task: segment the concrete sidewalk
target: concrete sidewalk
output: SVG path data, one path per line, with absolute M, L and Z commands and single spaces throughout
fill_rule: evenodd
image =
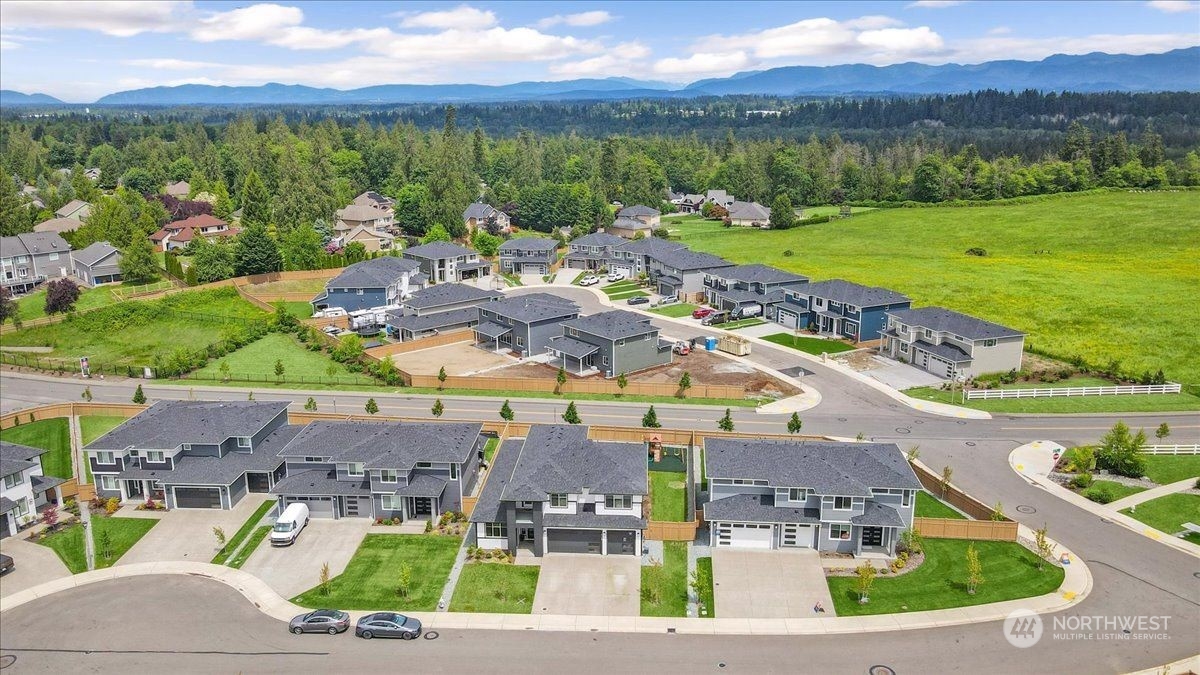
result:
M 1194 476 L 1177 482 L 1152 488 L 1109 503 L 1107 507 L 1113 510 L 1118 511 L 1161 497 L 1193 488 L 1197 484 L 1197 480 Z

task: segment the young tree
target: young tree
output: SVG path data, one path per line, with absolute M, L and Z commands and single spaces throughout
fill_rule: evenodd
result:
M 1168 423 L 1164 422 L 1163 421 L 1155 431 L 1155 438 L 1161 441 L 1166 438 L 1170 435 L 1170 429 Z
M 425 236 L 421 238 L 421 243 L 425 244 L 438 241 L 452 241 L 452 237 L 446 227 L 440 224 L 435 224 L 427 230 Z
M 658 419 L 654 406 L 652 404 L 642 418 L 642 426 L 645 428 L 659 428 L 662 426 Z
M 135 392 L 132 398 L 132 402 L 136 404 L 144 404 L 147 400 L 142 388 L 141 384 L 138 384 L 136 388 Z
M 859 603 L 862 604 L 869 602 L 869 592 L 875 579 L 877 571 L 869 561 L 865 561 L 855 569 L 856 578 L 855 587 L 859 594 Z
M 225 552 L 226 544 L 227 542 L 226 535 L 222 527 L 218 526 L 214 526 L 212 529 L 213 534 L 215 537 L 219 547 L 219 552 Z
M 786 193 L 781 193 L 775 199 L 772 205 L 768 221 L 770 229 L 788 229 L 794 226 L 796 221 L 793 205 L 791 200 Z
M 281 379 L 284 375 L 285 371 L 285 367 L 281 359 L 277 359 L 274 365 L 274 371 L 277 378 Z
M 85 388 L 80 397 L 87 402 L 91 403 L 93 399 L 93 395 L 90 390 L 90 386 Z
M 310 396 L 307 400 L 305 404 L 304 409 L 309 412 L 317 412 L 318 406 L 314 398 Z
M 1093 448 L 1085 446 L 1075 447 L 1072 455 L 1071 468 L 1078 472 L 1090 472 L 1095 466 L 1095 452 Z
M 399 566 L 397 579 L 398 583 L 397 591 L 400 596 L 406 598 L 409 596 L 413 575 L 413 569 L 411 564 L 404 563 Z
M 720 430 L 728 432 L 734 431 L 734 422 L 731 415 L 731 409 L 727 408 L 723 417 L 719 419 L 717 426 Z
M 571 401 L 562 416 L 562 419 L 569 424 L 580 424 L 581 420 L 574 401 Z
M 972 541 L 969 545 L 966 553 L 967 563 L 967 591 L 970 595 L 974 595 L 979 587 L 984 581 L 982 565 L 977 551 Z
M 123 280 L 128 283 L 139 284 L 149 283 L 156 280 L 161 276 L 159 267 L 155 258 L 153 245 L 145 234 L 135 230 L 132 234 L 127 245 L 122 253 L 119 265 Z
M 802 428 L 802 422 L 799 417 L 797 412 L 793 412 L 793 413 L 787 424 L 788 433 L 793 434 L 799 433 Z
M 330 563 L 324 562 L 320 570 L 319 577 L 319 591 L 321 595 L 326 596 L 330 595 L 331 591 L 331 574 L 329 564 Z
M 682 375 L 678 384 L 679 388 L 677 394 L 677 398 L 685 398 L 687 390 L 691 388 L 692 384 L 690 374 L 687 370 Z
M 254 392 L 251 390 L 248 394 L 247 400 L 252 401 L 254 401 Z
M 1140 430 L 1135 434 L 1130 435 L 1130 430 L 1124 422 L 1118 421 L 1114 426 L 1102 439 L 1097 455 L 1097 466 L 1122 476 L 1139 477 L 1145 475 L 1146 463 L 1141 451 L 1146 442 L 1144 430 Z
M 1003 511 L 1003 506 L 1001 502 L 997 502 L 993 508 L 992 512 L 990 515 L 990 520 L 996 522 L 1003 522 L 1006 518 Z
M 940 483 L 941 497 L 944 499 L 948 488 L 951 482 L 953 471 L 952 467 L 946 465 L 942 470 Z
M 617 383 L 619 390 L 618 396 L 623 396 L 623 393 L 629 382 L 627 377 L 625 373 L 620 373 L 617 378 Z
M 218 369 L 222 377 L 222 381 L 229 381 L 231 373 L 231 367 L 227 360 L 222 360 L 219 365 Z
M 113 541 L 112 536 L 107 527 L 96 528 L 100 530 L 97 540 L 100 555 L 106 560 L 111 560 L 113 555 Z
M 368 414 L 373 415 L 377 414 L 380 410 L 378 405 L 373 397 L 369 398 L 365 405 L 365 410 Z
M 444 388 L 444 384 L 448 376 L 446 370 L 444 366 L 442 366 L 437 374 L 437 378 L 439 382 L 438 388 L 440 390 Z
M 554 392 L 556 394 L 560 394 L 563 386 L 567 383 L 567 375 L 564 368 L 560 367 L 556 375 L 556 386 Z
M 515 418 L 515 414 L 510 405 L 509 400 L 506 399 L 502 405 L 499 414 L 502 419 L 506 421 L 511 421 Z
M 44 525 L 51 530 L 53 530 L 57 524 L 59 519 L 58 511 L 56 507 L 50 506 L 43 511 L 41 519 Z
M 242 231 L 235 239 L 234 250 L 234 263 L 235 273 L 239 276 L 253 275 L 279 271 L 282 267 L 282 259 L 277 245 L 263 226 L 251 226 Z
M 47 285 L 47 290 L 45 298 L 45 310 L 46 314 L 66 313 L 72 311 L 81 293 L 77 284 L 69 279 L 51 280 Z
M 1044 563 L 1052 558 L 1053 554 L 1053 547 L 1048 538 L 1048 527 L 1044 524 L 1042 528 L 1035 530 L 1035 543 L 1039 557 L 1038 570 L 1044 569 Z
M 440 398 L 437 398 L 431 409 L 431 413 L 436 417 L 439 418 L 443 415 L 444 411 L 444 406 Z

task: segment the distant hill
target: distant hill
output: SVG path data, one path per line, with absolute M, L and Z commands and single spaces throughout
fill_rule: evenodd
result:
M 970 65 L 949 64 L 936 66 L 912 63 L 877 66 L 858 64 L 818 67 L 798 66 L 739 73 L 729 77 L 704 79 L 681 88 L 662 83 L 621 78 L 583 79 L 549 82 L 522 82 L 505 85 L 447 84 L 424 85 L 392 84 L 345 90 L 273 83 L 256 86 L 187 85 L 139 89 L 108 94 L 94 103 L 104 105 L 156 105 L 359 104 L 594 100 L 758 94 L 779 96 L 872 94 L 877 95 L 946 94 L 987 89 L 1093 92 L 1102 91 L 1200 91 L 1200 46 L 1158 54 L 1132 55 L 1097 53 L 1082 55 L 1055 55 L 1039 61 L 1002 60 Z M 7 105 L 60 103 L 46 95 L 4 91 L 0 102 Z

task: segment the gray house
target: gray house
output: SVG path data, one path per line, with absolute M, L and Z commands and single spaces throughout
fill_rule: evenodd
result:
M 887 328 L 883 333 L 882 353 L 895 359 L 906 361 L 937 375 L 949 378 L 959 374 L 970 377 L 986 373 L 1003 372 L 1021 369 L 1025 334 L 1017 330 L 940 307 L 926 307 L 887 312 Z
M 819 333 L 861 342 L 880 340 L 887 323 L 886 313 L 909 308 L 911 301 L 906 295 L 884 288 L 866 286 L 839 279 L 811 283 L 795 289 L 785 289 L 783 302 L 778 307 L 775 321 L 792 329 L 814 328 Z
M 558 242 L 553 239 L 534 237 L 522 237 L 507 240 L 500 245 L 498 250 L 500 267 L 501 271 L 516 274 L 531 274 L 546 275 L 558 259 Z
M 401 304 L 400 309 L 387 311 L 387 333 L 402 341 L 409 341 L 456 329 L 472 327 L 478 323 L 477 306 L 500 299 L 504 296 L 499 292 L 458 283 L 446 283 L 427 287 L 415 292 Z
M 61 485 L 65 479 L 44 475 L 40 457 L 48 450 L 0 441 L 0 538 L 16 534 L 21 528 L 37 521 L 37 507 L 47 503 L 51 497 L 56 504 L 63 504 Z
M 0 284 L 15 295 L 27 292 L 46 281 L 68 276 L 72 267 L 70 246 L 59 234 L 51 232 L 30 232 L 0 238 Z
M 710 272 L 734 266 L 734 264 L 716 255 L 694 251 L 682 246 L 682 248 L 662 250 L 649 255 L 648 275 L 652 283 L 660 295 L 668 296 L 686 293 L 698 293 L 705 291 L 704 282 L 705 276 Z
M 168 508 L 230 509 L 248 493 L 266 493 L 284 474 L 284 465 L 278 453 L 303 427 L 287 424 L 287 402 L 267 402 L 161 401 L 84 447 L 100 497 L 118 496 L 122 501 L 140 502 L 150 498 L 165 502 Z
M 783 302 L 785 289 L 802 289 L 808 282 L 808 277 L 760 264 L 751 264 L 715 269 L 706 274 L 703 279 L 706 303 L 720 310 L 729 311 L 747 306 L 760 305 L 765 318 L 774 320 L 777 305 Z
M 314 421 L 305 427 L 278 454 L 286 463 L 288 476 L 275 484 L 271 492 L 278 496 L 281 509 L 292 503 L 306 503 L 313 518 L 370 518 L 433 519 L 439 513 L 462 510 L 462 498 L 471 494 L 477 480 L 484 443 L 481 424 L 348 421 Z
M 685 245 L 679 242 L 653 237 L 649 237 L 639 240 L 627 241 L 620 245 L 614 246 L 612 250 L 612 259 L 609 265 L 610 269 L 623 272 L 630 278 L 643 274 L 648 274 L 651 259 L 671 250 L 686 249 Z
M 107 242 L 95 242 L 84 249 L 74 252 L 72 256 L 74 267 L 74 276 L 84 283 L 95 287 L 103 284 L 119 282 L 123 279 L 120 268 L 121 252 Z
M 637 313 L 621 310 L 611 310 L 562 322 L 562 335 L 550 338 L 547 351 L 556 358 L 561 359 L 564 369 L 581 374 L 594 369 L 609 378 L 672 363 L 672 343 L 659 339 L 659 329 L 651 324 L 649 318 Z
M 710 489 L 710 500 L 704 507 L 704 518 L 710 525 L 710 546 L 769 549 L 795 547 L 856 554 L 867 552 L 893 554 L 901 532 L 912 527 L 916 494 L 922 488 L 900 449 L 894 444 L 735 439 L 708 439 L 705 443 L 704 461 Z
M 488 344 L 497 351 L 510 350 L 522 358 L 546 353 L 552 338 L 561 335 L 560 323 L 578 317 L 581 309 L 573 302 L 549 293 L 532 293 L 507 298 L 478 307 L 478 321 L 474 328 L 477 342 Z
M 461 281 L 468 279 L 475 279 L 490 275 L 491 264 L 480 259 L 477 252 L 471 249 L 451 242 L 438 241 L 409 248 L 403 252 L 404 258 L 418 262 L 423 273 L 434 283 Z
M 327 282 L 325 289 L 311 301 L 316 310 L 337 307 L 352 311 L 399 304 L 401 300 L 426 284 L 427 278 L 416 261 L 389 256 L 359 262 L 348 266 L 337 276 Z
M 596 270 L 608 266 L 613 258 L 613 250 L 629 242 L 625 238 L 604 232 L 596 232 L 575 239 L 569 242 L 568 251 L 564 257 L 566 267 L 574 269 L 583 269 Z
M 587 427 L 572 425 L 533 425 L 525 439 L 507 440 L 501 447 L 470 519 L 474 526 L 470 535 L 476 545 L 484 549 L 530 550 L 538 557 L 549 552 L 640 555 L 643 531 L 648 523 L 643 516 L 643 501 L 648 492 L 646 445 L 639 443 L 589 441 Z

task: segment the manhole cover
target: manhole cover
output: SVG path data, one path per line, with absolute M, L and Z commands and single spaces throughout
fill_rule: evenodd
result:
M 846 422 L 847 420 L 848 419 L 844 417 L 840 417 L 839 416 L 838 421 L 842 422 Z
M 910 434 L 912 430 L 906 427 L 899 427 L 895 429 L 896 432 L 902 434 Z
M 913 420 L 913 423 L 916 424 L 924 424 L 924 421 L 919 419 L 915 419 L 917 420 Z
M 438 631 L 429 631 L 424 634 L 424 639 L 429 640 L 434 640 L 438 639 L 439 635 Z
M 726 663 L 724 662 L 719 662 L 718 665 L 719 668 L 724 668 L 726 667 Z
M 896 675 L 894 669 L 884 665 L 875 665 L 870 667 L 868 671 L 869 675 Z
M 962 420 L 956 420 L 956 424 L 961 425 L 966 425 L 967 423 L 966 421 Z
M 968 441 L 964 443 L 967 444 L 965 445 L 972 447 L 976 446 L 976 443 L 972 441 Z
M 1200 572 L 1194 572 L 1193 575 L 1194 577 L 1199 578 L 1200 578 Z
M 1016 510 L 1021 513 L 1028 514 L 1033 514 L 1037 512 L 1036 508 L 1028 505 L 1016 505 Z

